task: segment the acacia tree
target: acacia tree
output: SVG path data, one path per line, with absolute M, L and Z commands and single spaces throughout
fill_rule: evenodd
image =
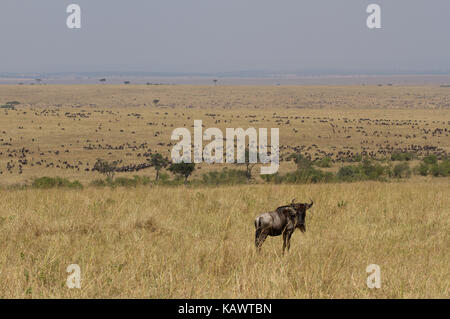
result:
M 250 163 L 250 152 L 248 148 L 246 148 L 245 153 L 245 162 L 243 163 L 237 163 L 237 165 L 245 165 L 246 168 L 245 175 L 248 181 L 250 181 L 252 178 L 252 171 L 254 167 L 255 167 L 257 163 Z
M 172 163 L 169 168 L 168 170 L 175 174 L 179 175 L 184 177 L 184 183 L 187 184 L 188 178 L 193 172 L 195 169 L 195 164 L 193 163 L 187 163 L 181 162 L 183 163 Z
M 168 166 L 170 162 L 169 161 L 168 159 L 163 157 L 161 154 L 157 153 L 156 154 L 152 154 L 150 158 L 147 159 L 151 167 L 154 167 L 156 171 L 156 176 L 155 180 L 158 181 L 159 179 L 159 174 L 160 170 Z
M 105 160 L 99 158 L 95 164 L 94 165 L 93 170 L 101 173 L 105 175 L 106 175 L 107 179 L 109 180 L 113 180 L 115 172 L 117 169 L 118 161 L 109 162 Z

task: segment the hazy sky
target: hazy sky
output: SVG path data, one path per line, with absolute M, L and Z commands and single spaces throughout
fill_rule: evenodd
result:
M 356 71 L 360 70 L 387 71 L 426 70 L 450 71 L 450 0 L 83 0 L 0 0 L 0 72 L 132 71 L 155 72 L 227 72 L 247 70 L 270 70 L 293 71 L 311 69 Z M 382 10 L 382 29 L 371 30 L 366 27 L 366 6 L 371 3 L 378 3 Z M 80 4 L 82 11 L 82 29 L 71 30 L 66 27 L 66 7 L 72 3 Z

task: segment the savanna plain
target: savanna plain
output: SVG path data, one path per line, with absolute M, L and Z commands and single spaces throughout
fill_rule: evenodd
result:
M 450 146 L 450 88 L 435 86 L 279 86 L 88 85 L 1 85 L 0 93 L 0 297 L 5 298 L 448 298 L 450 281 L 449 248 L 450 180 L 447 175 Z M 259 165 L 255 166 L 251 176 L 228 183 L 210 182 L 214 172 L 245 170 L 245 165 L 199 163 L 185 184 L 166 169 L 161 169 L 160 181 L 155 181 L 156 173 L 148 160 L 156 152 L 168 158 L 174 142 L 170 140 L 171 132 L 178 127 L 193 129 L 194 120 L 202 120 L 205 127 L 219 127 L 224 133 L 226 127 L 280 128 L 280 179 L 270 180 L 259 177 Z M 268 238 L 259 253 L 254 248 L 254 219 L 258 215 L 294 200 L 303 202 L 315 201 L 306 216 L 306 233 L 294 232 L 289 253 L 281 254 L 281 237 Z M 136 183 L 98 183 L 106 177 L 93 167 L 98 158 L 118 163 L 113 179 Z M 368 289 L 366 267 L 375 263 L 381 268 L 381 289 Z M 72 264 L 80 265 L 81 288 L 68 289 L 66 268 Z M 74 187 L 64 183 L 44 187 L 35 180 L 45 177 L 78 182 Z M 311 178 L 303 178 L 302 171 L 312 172 Z M 292 154 L 303 155 L 297 162 Z

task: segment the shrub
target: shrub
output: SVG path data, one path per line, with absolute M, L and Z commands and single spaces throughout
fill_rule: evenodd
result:
M 430 174 L 435 177 L 446 177 L 450 176 L 450 160 L 448 159 L 446 159 L 441 162 L 437 164 L 434 164 L 430 166 Z
M 63 188 L 61 187 L 70 188 L 75 188 L 79 189 L 83 188 L 82 184 L 78 181 L 76 180 L 72 182 L 67 179 L 59 177 L 42 177 L 33 180 L 32 185 L 33 188 L 45 189 L 54 188 Z
M 133 178 L 121 177 L 119 177 L 113 180 L 108 178 L 104 180 L 100 179 L 97 179 L 91 182 L 90 185 L 100 187 L 108 186 L 115 187 L 119 186 L 122 187 L 135 187 L 139 185 L 148 185 L 150 182 L 150 178 L 145 176 L 139 176 L 135 175 Z
M 102 187 L 107 186 L 108 184 L 107 180 L 100 179 L 97 179 L 93 180 L 90 184 L 91 186 Z
M 241 170 L 228 169 L 224 169 L 221 171 L 211 171 L 202 175 L 202 183 L 209 185 L 230 185 L 243 184 L 247 182 L 247 177 L 246 172 Z
M 437 164 L 432 164 L 431 166 L 430 164 L 429 173 L 433 176 L 438 177 L 440 174 L 439 165 Z
M 352 157 L 353 162 L 361 162 L 363 160 L 363 156 L 361 154 L 357 154 Z
M 162 172 L 161 172 L 159 176 L 158 183 L 163 183 L 169 180 L 170 177 L 168 173 Z
M 300 184 L 330 182 L 334 181 L 334 177 L 333 173 L 329 172 L 324 172 L 318 169 L 310 168 L 310 169 L 292 172 L 293 173 L 287 173 L 284 175 L 275 174 L 271 175 L 262 175 L 262 178 L 267 182 L 272 182 L 277 184 L 286 183 Z
M 115 179 L 113 183 L 113 186 L 132 187 L 136 187 L 137 185 L 137 181 L 134 179 L 123 177 L 119 177 Z
M 315 162 L 314 164 L 319 167 L 323 168 L 327 167 L 331 167 L 332 163 L 332 159 L 329 157 L 325 157 L 321 159 L 320 160 Z
M 429 167 L 428 165 L 424 163 L 420 163 L 420 165 L 415 169 L 417 169 L 417 173 L 422 176 L 427 176 L 429 172 Z
M 334 176 L 333 173 L 329 172 L 324 172 L 320 170 L 312 169 L 307 172 L 305 172 L 304 177 L 305 175 L 307 181 L 311 183 L 319 183 L 330 182 L 334 180 Z
M 338 180 L 347 182 L 351 181 L 370 180 L 384 180 L 384 177 L 388 171 L 386 167 L 379 164 L 372 164 L 370 160 L 366 159 L 359 165 L 349 165 L 341 167 L 338 172 L 337 175 Z
M 349 166 L 344 166 L 339 169 L 337 175 L 338 180 L 343 181 L 353 181 L 359 179 L 360 173 L 360 171 L 358 167 L 357 166 L 347 165 Z
M 277 173 L 273 174 L 261 175 L 261 177 L 264 181 L 268 183 L 272 183 L 279 184 L 283 182 L 283 176 Z
M 445 177 L 449 177 L 450 175 L 450 158 L 446 158 L 439 164 L 440 170 L 440 174 Z
M 134 178 L 137 181 L 138 185 L 145 185 L 143 186 L 149 185 L 151 180 L 150 179 L 149 177 L 145 176 L 139 176 L 135 175 Z
M 426 176 L 430 174 L 435 177 L 446 177 L 450 176 L 450 159 L 445 158 L 440 162 L 438 164 L 436 157 L 434 155 L 430 156 L 427 156 L 420 165 L 415 168 L 415 170 L 419 175 Z
M 436 155 L 429 155 L 425 157 L 424 156 L 423 161 L 426 164 L 432 165 L 430 164 L 435 164 L 437 163 L 437 159 Z
M 297 170 L 307 170 L 311 168 L 312 164 L 312 162 L 307 158 L 301 154 L 295 153 L 293 154 L 292 154 L 287 158 L 288 160 L 293 159 L 297 166 Z
M 364 179 L 375 180 L 380 180 L 382 176 L 386 173 L 386 168 L 379 164 L 372 164 L 370 160 L 366 159 L 365 159 L 361 165 L 362 172 L 364 176 Z
M 402 152 L 395 152 L 391 154 L 391 160 L 394 161 L 408 161 L 412 160 L 414 156 L 413 155 L 412 153 Z
M 392 175 L 397 178 L 406 178 L 411 176 L 411 171 L 409 165 L 406 163 L 402 163 L 395 165 L 392 172 Z
M 6 105 L 0 105 L 1 110 L 2 109 L 6 109 L 15 110 L 15 109 L 14 105 L 4 104 Z

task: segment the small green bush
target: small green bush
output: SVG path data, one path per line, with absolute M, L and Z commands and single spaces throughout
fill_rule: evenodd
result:
M 168 173 L 163 172 L 161 173 L 160 173 L 159 177 L 159 181 L 168 181 L 170 177 Z
M 392 171 L 392 173 L 393 177 L 400 178 L 407 178 L 411 176 L 411 171 L 409 165 L 406 163 L 401 163 L 396 165 L 395 165 Z
M 287 173 L 284 175 L 277 174 L 269 175 L 262 175 L 263 180 L 274 183 L 279 184 L 283 183 L 296 184 L 319 183 L 331 182 L 335 180 L 333 173 L 329 172 L 324 172 L 317 169 L 312 168 L 304 170 L 299 170 L 291 173 Z
M 395 152 L 391 154 L 391 160 L 394 161 L 411 161 L 414 157 L 412 153 L 402 152 Z
M 415 172 L 422 176 L 431 175 L 435 177 L 450 177 L 450 159 L 445 157 L 442 161 L 438 162 L 436 157 L 433 154 L 432 156 L 428 156 L 415 168 Z
M 131 187 L 135 187 L 139 185 L 147 185 L 150 183 L 150 179 L 147 177 L 143 177 L 135 175 L 133 178 L 121 177 L 116 178 L 112 183 L 112 186 Z
M 170 178 L 169 174 L 165 172 L 161 172 L 157 181 L 154 181 L 154 184 L 157 185 L 161 185 L 168 186 L 176 184 L 178 184 L 178 182 L 175 183 L 174 181 L 170 180 Z
M 93 180 L 90 184 L 91 186 L 102 187 L 109 185 L 107 184 L 109 183 L 105 180 L 101 179 L 97 179 Z
M 429 168 L 429 172 L 432 176 L 437 177 L 440 175 L 439 165 L 437 164 L 431 164 Z
M 332 159 L 329 157 L 324 157 L 318 161 L 314 162 L 315 165 L 322 168 L 331 167 L 332 165 Z
M 139 176 L 135 175 L 133 178 L 121 177 L 119 177 L 115 179 L 114 180 L 110 178 L 93 180 L 90 184 L 91 186 L 102 187 L 108 186 L 113 187 L 135 187 L 139 185 L 149 185 L 151 181 L 149 177 L 145 176 Z
M 352 156 L 351 159 L 352 162 L 361 162 L 363 160 L 363 156 L 360 154 L 356 154 Z
M 430 165 L 430 174 L 435 177 L 446 177 L 450 176 L 450 161 L 449 159 L 445 159 L 439 163 Z
M 115 179 L 113 183 L 113 186 L 130 187 L 136 187 L 137 185 L 137 181 L 133 179 L 124 177 L 119 177 Z
M 201 180 L 203 184 L 212 185 L 228 185 L 245 184 L 248 180 L 246 176 L 246 172 L 242 170 L 228 169 L 224 169 L 221 171 L 211 171 L 202 175 L 202 180 Z
M 347 182 L 352 181 L 358 180 L 360 177 L 360 172 L 359 167 L 351 165 L 347 165 L 349 166 L 344 166 L 339 169 L 337 175 L 338 180 Z
M 427 176 L 429 172 L 429 167 L 428 165 L 424 163 L 420 163 L 420 165 L 415 169 L 417 169 L 417 173 L 422 176 Z
M 440 174 L 444 177 L 449 177 L 450 175 L 450 158 L 446 158 L 439 164 L 440 168 Z
M 429 165 L 434 164 L 438 163 L 437 162 L 437 158 L 436 155 L 429 155 L 425 157 L 424 156 L 423 161 L 424 163 Z
M 33 188 L 43 189 L 58 188 L 75 188 L 79 189 L 83 188 L 82 184 L 78 181 L 76 180 L 72 182 L 67 179 L 59 177 L 42 177 L 33 180 L 32 185 Z
M 282 182 L 283 176 L 282 176 L 278 173 L 273 174 L 261 175 L 261 177 L 265 182 L 270 183 L 281 184 Z
M 297 166 L 297 170 L 307 170 L 311 168 L 312 164 L 311 160 L 303 155 L 298 153 L 293 153 L 286 158 L 286 160 L 293 160 L 294 162 Z
M 383 175 L 385 175 L 387 170 L 385 169 L 387 168 L 377 163 L 376 164 L 372 164 L 370 160 L 367 159 L 366 158 L 360 166 L 362 173 L 362 175 L 365 175 L 363 179 L 374 180 L 381 180 Z
M 337 174 L 337 180 L 347 182 L 353 181 L 372 180 L 385 180 L 389 172 L 388 167 L 384 166 L 378 163 L 374 164 L 369 160 L 365 159 L 361 164 L 357 165 L 350 165 L 344 166 L 340 168 Z

